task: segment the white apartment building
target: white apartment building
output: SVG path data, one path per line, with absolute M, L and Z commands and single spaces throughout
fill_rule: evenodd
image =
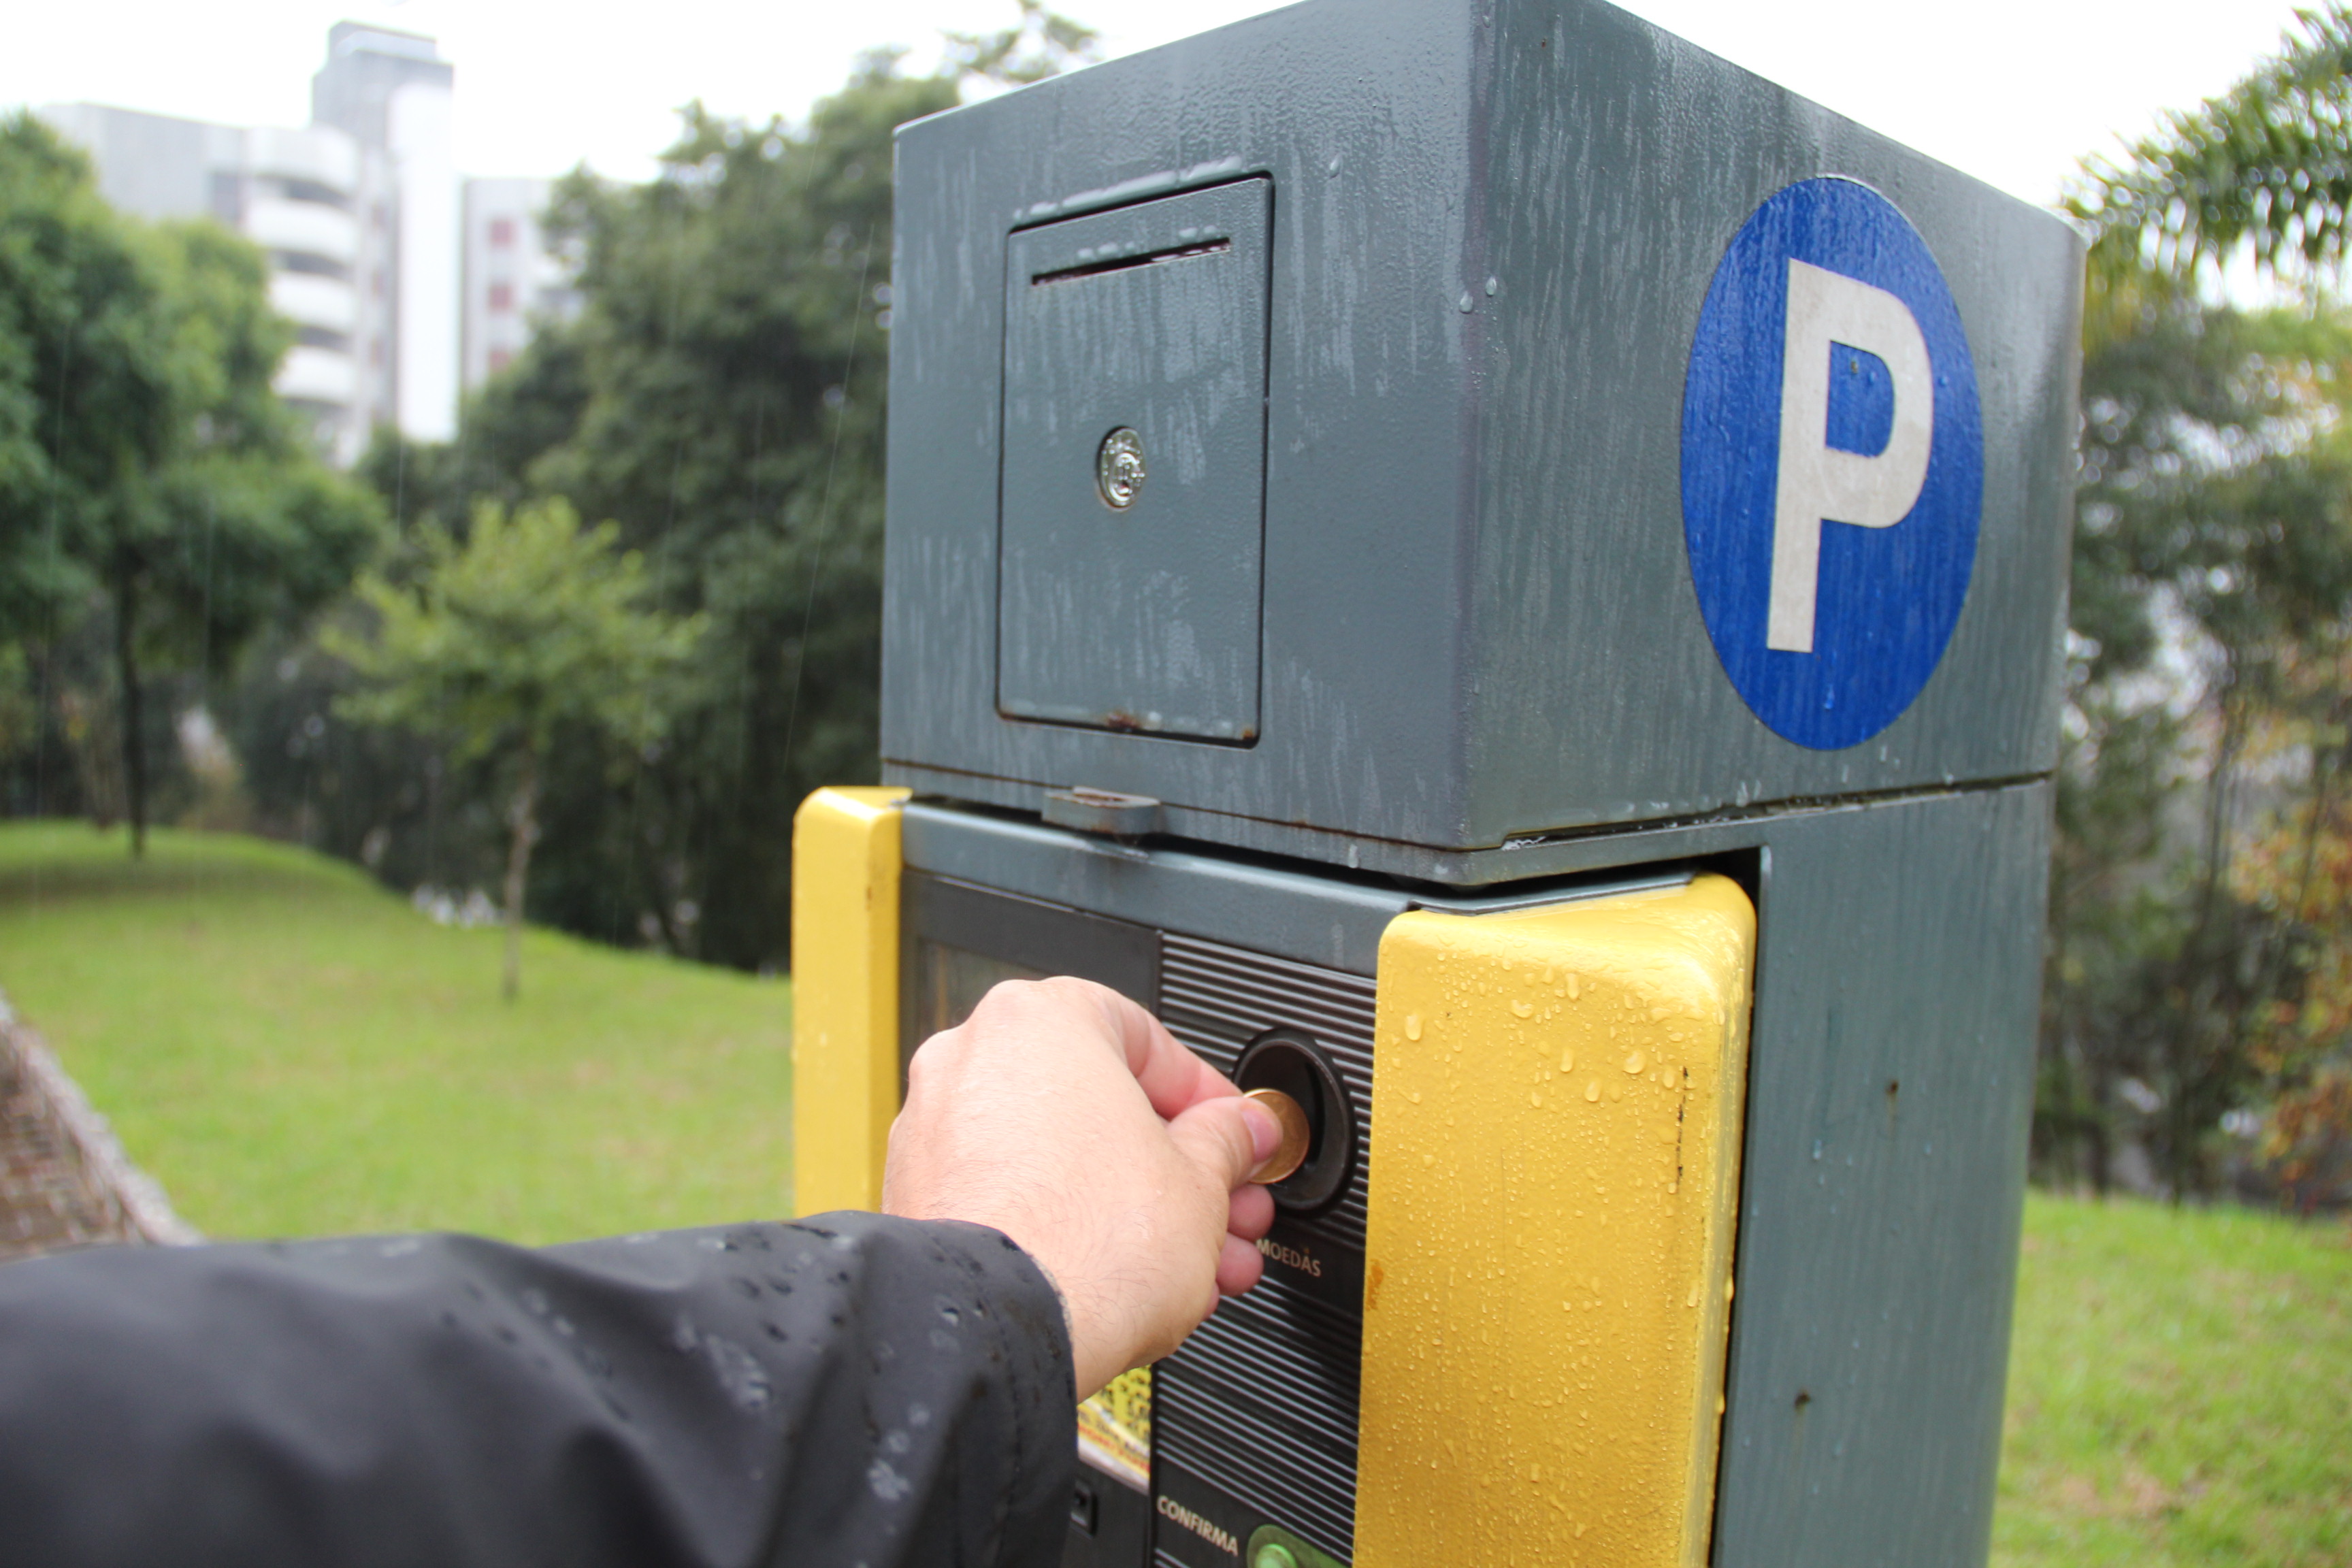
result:
M 522 351 L 538 323 L 569 320 L 580 304 L 570 268 L 549 248 L 541 221 L 553 192 L 552 181 L 529 178 L 472 178 L 464 182 L 464 274 L 460 342 L 462 385 L 469 392 L 509 364 Z
M 451 137 L 455 71 L 430 37 L 346 21 L 330 28 L 328 60 L 312 79 L 312 121 L 346 132 L 366 153 L 375 176 L 370 219 L 375 262 L 364 280 L 363 310 L 379 324 L 383 351 L 362 368 L 362 384 L 372 423 L 389 423 L 415 440 L 446 440 L 455 433 L 458 396 L 459 187 Z
M 253 239 L 269 256 L 271 300 L 298 333 L 276 381 L 279 394 L 313 420 L 322 449 L 343 465 L 356 460 L 377 426 L 392 426 L 415 440 L 446 440 L 455 435 L 459 397 L 520 352 L 534 321 L 568 315 L 575 306 L 567 272 L 546 250 L 539 220 L 552 186 L 543 180 L 459 180 L 450 138 L 455 71 L 431 37 L 343 21 L 330 30 L 327 64 L 312 78 L 312 124 L 303 128 L 232 127 L 88 103 L 48 106 L 38 112 L 63 134 L 92 153 L 102 195 L 118 208 L 151 219 L 211 216 Z
M 117 208 L 150 219 L 211 216 L 253 239 L 269 257 L 271 302 L 296 328 L 298 341 L 278 373 L 280 395 L 312 419 L 324 449 L 347 463 L 363 447 L 369 426 L 360 371 L 372 348 L 360 284 L 371 258 L 362 232 L 372 186 L 362 151 L 349 136 L 330 127 L 247 128 L 215 125 L 83 102 L 46 108 L 42 117 L 94 157 L 101 195 Z

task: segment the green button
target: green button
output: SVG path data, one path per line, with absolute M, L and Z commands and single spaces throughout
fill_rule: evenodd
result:
M 1251 1533 L 1243 1554 L 1247 1568 L 1349 1568 L 1346 1564 L 1278 1524 L 1262 1524 Z

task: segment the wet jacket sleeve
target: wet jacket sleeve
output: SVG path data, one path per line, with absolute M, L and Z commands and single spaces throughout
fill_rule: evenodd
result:
M 1000 1234 L 975 1226 L 850 1215 L 532 1249 L 457 1237 L 88 1252 L 0 1266 L 0 1564 L 66 1568 L 281 1568 L 789 1564 L 798 1568 L 1051 1568 L 1066 1531 L 1075 1438 L 1070 1350 L 1057 1297 L 1036 1266 Z

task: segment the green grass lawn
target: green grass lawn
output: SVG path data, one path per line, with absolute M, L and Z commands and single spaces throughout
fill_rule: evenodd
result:
M 2352 1236 L 2341 1221 L 2310 1225 L 2240 1210 L 2183 1211 L 2137 1202 L 2095 1203 L 2036 1196 L 2028 1201 L 1993 1561 L 2011 1568 L 2243 1564 L 2272 1568 L 2336 1568 L 2352 1562 Z
M 142 866 L 129 862 L 121 839 L 76 824 L 0 825 L 0 983 L 193 1224 L 223 1237 L 449 1226 L 533 1241 L 789 1212 L 788 986 L 530 932 L 519 1005 L 499 1000 L 499 932 L 437 928 L 354 869 L 280 845 L 163 832 Z M 2352 1249 L 2343 1225 L 2300 1225 L 2263 1215 L 2034 1197 L 2028 1207 L 1994 1561 L 2008 1567 L 2352 1564 Z
M 156 832 L 142 864 L 129 860 L 123 837 L 75 823 L 0 824 L 0 984 L 192 1225 L 222 1238 L 453 1227 L 535 1243 L 644 1228 L 784 1215 L 790 1211 L 789 984 L 585 943 L 549 931 L 526 933 L 520 1001 L 499 999 L 499 931 L 438 927 L 352 868 L 289 847 L 225 836 Z

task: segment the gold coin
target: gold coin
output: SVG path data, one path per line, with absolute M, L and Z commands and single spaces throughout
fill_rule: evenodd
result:
M 1249 1181 L 1261 1184 L 1282 1181 L 1296 1173 L 1307 1157 L 1311 1135 L 1306 1112 L 1291 1096 L 1271 1088 L 1248 1090 L 1246 1097 L 1262 1104 L 1274 1113 L 1283 1131 L 1278 1148 L 1250 1174 Z

